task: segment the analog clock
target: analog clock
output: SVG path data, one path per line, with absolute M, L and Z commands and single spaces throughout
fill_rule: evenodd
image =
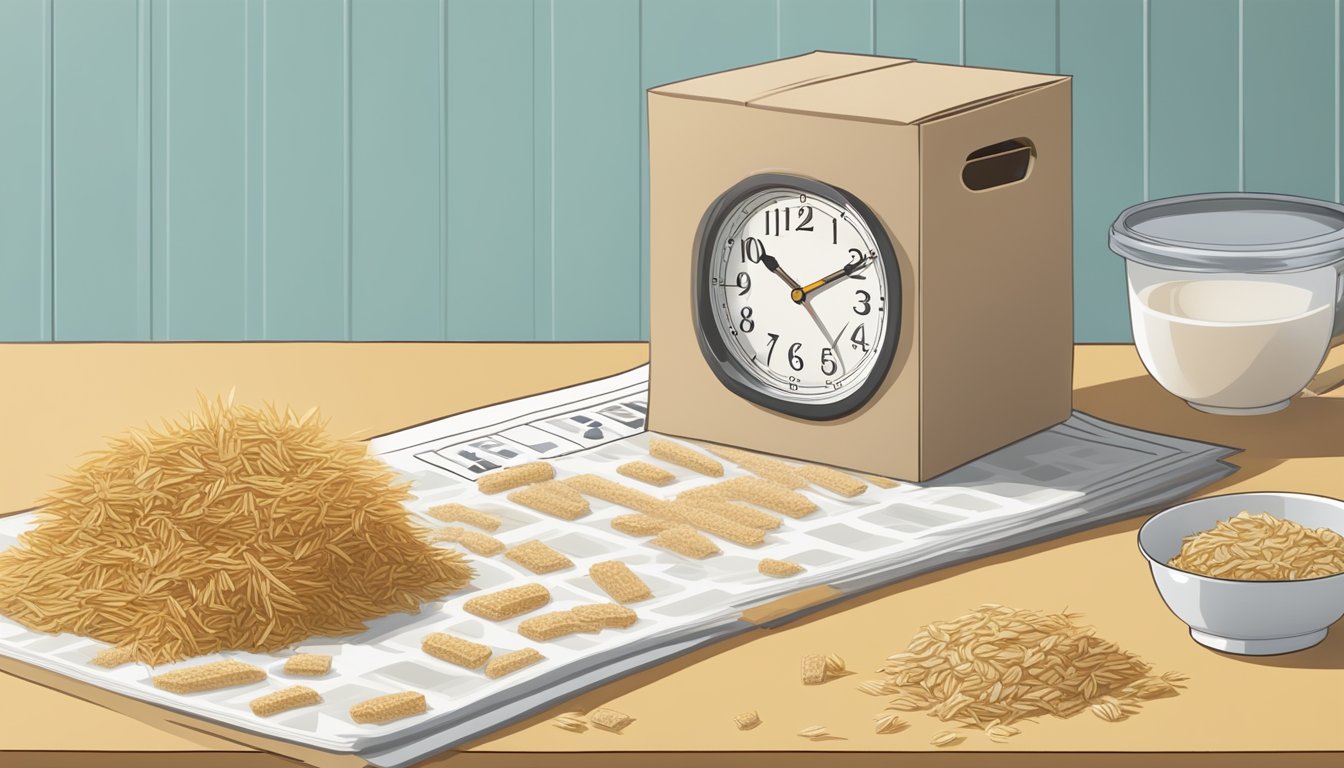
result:
M 899 339 L 901 284 L 894 251 L 882 225 L 864 203 L 845 191 L 811 179 L 781 174 L 762 174 L 746 178 L 722 194 L 704 214 L 696 236 L 693 276 L 696 333 L 703 354 L 717 377 L 731 391 L 755 403 L 796 417 L 831 420 L 858 409 L 874 395 L 889 371 Z

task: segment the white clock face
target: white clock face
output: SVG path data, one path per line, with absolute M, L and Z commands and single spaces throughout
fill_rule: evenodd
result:
M 890 289 L 899 290 L 898 278 L 888 274 L 889 257 L 885 258 L 865 216 L 838 195 L 836 199 L 784 185 L 755 189 L 726 203 L 701 259 L 701 311 L 713 314 L 712 326 L 701 316 L 702 333 L 715 334 L 745 386 L 778 402 L 820 406 L 854 400 L 860 388 L 870 394 L 891 358 L 891 348 L 897 341 L 886 316 L 892 307 Z

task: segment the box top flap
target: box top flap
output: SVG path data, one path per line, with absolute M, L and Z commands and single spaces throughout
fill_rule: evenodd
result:
M 707 75 L 667 84 L 650 89 L 651 93 L 747 105 L 754 100 L 793 89 L 859 73 L 909 63 L 908 59 L 817 51 L 802 55 Z
M 922 123 L 968 110 L 1027 91 L 1067 79 L 1064 75 L 1040 74 L 914 62 L 907 64 L 859 72 L 761 96 L 748 102 L 750 106 L 804 113 L 842 116 L 873 121 L 906 124 Z

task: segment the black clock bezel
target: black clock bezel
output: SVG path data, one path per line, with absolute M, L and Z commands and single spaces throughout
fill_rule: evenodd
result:
M 864 407 L 886 380 L 900 342 L 902 283 L 894 248 L 882 223 L 862 201 L 844 190 L 807 177 L 780 173 L 763 173 L 747 177 L 720 194 L 703 215 L 695 235 L 692 263 L 693 322 L 698 344 L 707 364 L 721 383 L 735 394 L 758 405 L 792 416 L 816 421 L 833 420 L 850 414 Z M 782 187 L 845 205 L 859 215 L 872 234 L 888 280 L 884 338 L 888 341 L 880 351 L 868 376 L 855 391 L 840 400 L 824 403 L 802 403 L 777 397 L 762 390 L 738 359 L 731 353 L 714 320 L 713 300 L 708 289 L 708 271 L 714 263 L 716 233 L 741 200 L 764 189 Z

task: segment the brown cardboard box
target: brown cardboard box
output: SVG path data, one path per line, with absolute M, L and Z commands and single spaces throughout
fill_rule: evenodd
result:
M 1071 223 L 1071 82 L 1067 77 L 921 63 L 903 59 L 819 52 L 657 87 L 649 91 L 651 364 L 650 429 L 910 480 L 929 478 L 1068 418 L 1071 406 L 1072 330 Z M 782 173 L 817 180 L 846 191 L 868 205 L 891 243 L 900 277 L 899 335 L 890 367 L 866 404 L 836 419 L 801 418 L 750 401 L 724 387 L 697 339 L 694 268 L 698 226 L 717 198 L 740 181 L 759 173 Z

